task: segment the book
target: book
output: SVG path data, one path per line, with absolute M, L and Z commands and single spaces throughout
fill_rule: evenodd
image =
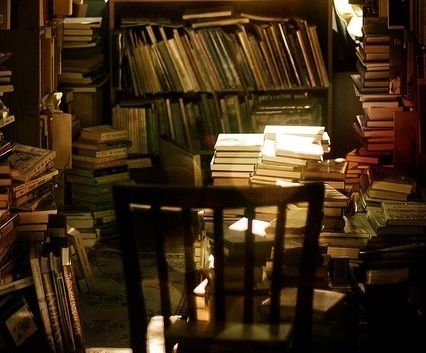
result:
M 30 146 L 17 143 L 13 147 L 13 151 L 8 160 L 16 172 L 12 174 L 14 179 L 26 182 L 32 179 L 45 171 L 50 163 L 56 158 L 56 151 L 32 146 Z
M 37 332 L 38 329 L 34 315 L 24 296 L 20 295 L 15 295 L 12 293 L 1 299 L 0 305 L 2 314 L 1 315 L 1 319 L 4 323 L 16 348 L 23 345 L 24 342 Z
M 389 44 L 391 37 L 388 29 L 385 23 L 378 21 L 374 22 L 364 23 L 361 29 L 363 35 L 363 39 L 362 39 L 365 44 L 376 43 L 382 43 Z
M 318 161 L 311 160 L 307 162 L 305 173 L 305 180 L 344 180 L 348 164 L 346 160 L 342 158 L 337 158 L 335 159 L 329 159 Z
M 215 151 L 236 151 L 234 150 L 243 151 L 261 151 L 263 145 L 264 137 L 264 133 L 245 133 L 237 134 L 231 133 L 223 134 L 225 133 L 220 133 L 217 138 L 216 142 L 214 146 Z
M 193 9 L 186 9 L 182 15 L 182 19 L 185 20 L 204 19 L 208 18 L 225 17 L 230 16 L 234 13 L 233 12 L 232 8 L 220 7 L 211 7 L 213 8 Z
M 288 125 L 265 125 L 263 132 L 265 134 L 265 138 L 270 138 L 274 139 L 277 134 L 293 135 L 311 137 L 317 138 L 321 139 L 325 131 L 325 126 L 310 126 Z
M 81 150 L 102 151 L 112 149 L 120 148 L 124 148 L 130 146 L 132 142 L 129 140 L 118 141 L 99 143 L 95 141 L 90 140 L 78 139 L 78 140 L 72 142 L 72 147 L 78 151 Z
M 18 198 L 26 194 L 40 186 L 44 184 L 53 180 L 58 174 L 60 170 L 53 168 L 49 169 L 49 170 L 26 182 L 14 182 L 11 189 L 13 197 Z
M 367 170 L 367 174 L 369 178 L 370 188 L 374 189 L 381 190 L 411 194 L 414 190 L 416 186 L 415 180 L 411 177 L 405 174 L 400 172 L 394 168 L 377 165 L 378 166 L 372 166 Z
M 30 211 L 19 210 L 17 213 L 19 217 L 19 224 L 40 223 L 47 223 L 49 214 L 56 214 L 58 210 L 57 211 L 57 206 L 52 193 L 50 193 L 49 196 L 42 200 L 34 210 Z
M 71 333 L 73 337 L 75 346 L 75 351 L 81 353 L 85 353 L 85 339 L 83 330 L 82 325 L 82 321 L 80 316 L 78 302 L 77 289 L 74 277 L 69 250 L 70 252 L 70 247 L 68 246 L 63 248 L 62 249 L 61 257 L 62 259 L 62 269 L 64 281 L 64 286 L 66 298 L 66 303 L 68 307 L 70 316 L 71 326 Z
M 323 322 L 335 318 L 341 314 L 344 310 L 346 294 L 341 292 L 323 289 L 319 289 L 315 288 L 313 295 L 313 322 Z M 297 298 L 297 288 L 292 287 L 282 289 L 280 300 L 281 319 L 286 320 L 291 320 L 294 318 Z M 269 314 L 270 298 L 262 301 L 260 308 L 260 315 L 264 317 Z
M 90 185 L 100 185 L 126 181 L 130 179 L 129 172 L 127 171 L 113 174 L 96 177 L 89 177 L 71 174 L 66 174 L 66 181 L 73 183 L 78 183 Z
M 30 243 L 30 253 L 29 258 L 32 276 L 33 278 L 36 295 L 38 302 L 38 306 L 44 330 L 49 347 L 51 348 L 52 352 L 56 351 L 49 315 L 46 297 L 42 279 L 40 265 L 39 256 L 36 243 Z
M 313 143 L 314 139 L 310 137 L 291 135 L 286 135 L 280 134 L 276 136 L 276 154 L 279 156 L 284 156 L 307 159 L 310 160 L 322 160 L 324 152 L 321 144 Z
M 426 202 L 417 202 L 413 201 L 411 202 L 383 202 L 382 207 L 385 219 L 385 225 L 415 225 L 426 226 Z
M 379 162 L 379 157 L 375 156 L 368 156 L 360 155 L 357 150 L 358 149 L 355 149 L 351 151 L 346 155 L 346 160 L 349 162 L 356 162 L 366 164 L 378 164 Z
M 80 138 L 92 141 L 101 142 L 99 143 L 123 140 L 127 140 L 128 134 L 127 130 L 120 130 L 116 129 L 109 125 L 98 125 L 96 126 L 84 127 L 81 131 Z
M 64 17 L 64 23 L 63 21 L 64 29 L 77 29 L 82 28 L 80 29 L 93 28 L 100 28 L 102 21 L 102 17 Z
M 369 206 L 367 210 L 366 216 L 371 225 L 375 232 L 379 236 L 385 236 L 390 235 L 395 237 L 400 235 L 405 236 L 406 241 L 410 241 L 408 235 L 420 235 L 424 234 L 424 226 L 418 225 L 387 225 L 386 221 L 382 207 Z

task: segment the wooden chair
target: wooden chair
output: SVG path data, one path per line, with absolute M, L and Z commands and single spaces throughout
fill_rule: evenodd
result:
M 165 252 L 165 236 L 161 229 L 167 223 L 161 219 L 162 210 L 179 210 L 182 222 L 184 248 L 185 276 L 184 290 L 187 317 L 172 324 L 164 319 L 166 353 L 178 342 L 178 351 L 183 348 L 199 352 L 203 350 L 235 352 L 284 352 L 290 350 L 298 352 L 310 352 L 312 329 L 312 303 L 315 273 L 318 251 L 318 236 L 321 229 L 324 185 L 319 182 L 280 188 L 272 186 L 251 188 L 174 186 L 158 185 L 114 185 L 113 190 L 118 228 L 121 240 L 124 271 L 128 300 L 131 347 L 134 353 L 146 352 L 146 336 L 148 321 L 141 278 L 140 260 L 138 254 L 138 237 L 154 237 L 161 298 L 161 314 L 165 319 L 172 315 L 168 282 L 168 265 Z M 280 293 L 283 286 L 282 278 L 283 252 L 274 250 L 272 277 L 267 283 L 271 286 L 258 288 L 254 282 L 255 237 L 252 233 L 252 221 L 257 206 L 276 206 L 278 211 L 273 244 L 274 249 L 284 249 L 287 205 L 300 202 L 309 203 L 304 231 L 299 283 L 294 323 L 283 323 L 280 319 Z M 244 275 L 242 320 L 238 322 L 228 320 L 226 302 L 228 288 L 224 284 L 224 222 L 223 211 L 229 208 L 244 208 L 248 226 L 245 235 Z M 194 238 L 191 228 L 193 224 L 193 209 L 212 209 L 214 217 L 213 252 L 215 263 L 212 294 L 213 302 L 209 321 L 197 321 L 193 290 L 199 282 L 194 261 Z M 259 289 L 262 295 L 271 297 L 269 322 L 256 322 L 255 300 Z M 141 208 L 151 212 L 149 234 L 136 234 L 132 213 Z M 137 227 L 141 232 L 148 227 Z

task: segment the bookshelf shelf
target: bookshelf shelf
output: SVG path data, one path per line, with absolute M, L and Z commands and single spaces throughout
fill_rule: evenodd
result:
M 110 61 L 110 99 L 112 107 L 118 106 L 133 107 L 149 104 L 150 100 L 163 99 L 173 104 L 173 99 L 186 101 L 202 101 L 204 96 L 213 97 L 215 108 L 210 114 L 223 113 L 224 97 L 235 96 L 234 106 L 240 104 L 243 114 L 249 117 L 251 109 L 259 100 L 272 98 L 285 99 L 306 96 L 321 100 L 322 112 L 322 123 L 327 126 L 327 131 L 332 135 L 332 86 L 332 61 L 332 0 L 310 1 L 306 0 L 268 1 L 242 0 L 189 1 L 181 0 L 109 0 L 108 17 Z M 223 25 L 197 29 L 198 24 L 181 18 L 188 9 L 205 12 L 215 8 L 232 9 L 232 19 L 245 17 L 243 24 Z M 305 20 L 306 32 L 302 31 L 300 22 L 293 21 L 294 17 Z M 284 46 L 287 30 L 291 38 L 288 51 Z M 309 29 L 311 24 L 318 37 L 317 41 L 312 39 Z M 268 18 L 268 22 L 254 20 L 249 15 Z M 303 38 L 297 38 L 297 29 L 302 33 Z M 247 123 L 246 130 L 237 132 L 250 132 L 250 127 Z M 217 130 L 212 135 L 226 131 Z M 144 56 L 137 57 L 142 50 Z M 282 34 L 283 42 L 278 44 Z M 121 25 L 127 21 L 128 26 Z M 283 21 L 272 21 L 278 18 Z

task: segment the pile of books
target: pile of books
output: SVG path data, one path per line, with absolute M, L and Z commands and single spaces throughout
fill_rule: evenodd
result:
M 413 199 L 416 186 L 416 183 L 414 179 L 406 174 L 392 167 L 387 167 L 379 165 L 373 165 L 367 169 L 361 178 L 361 186 L 360 193 L 362 205 L 368 209 L 369 206 L 379 206 L 382 202 L 389 201 L 408 201 Z
M 101 46 L 100 30 L 102 19 L 101 17 L 64 17 L 62 65 L 62 72 L 58 77 L 58 81 L 61 86 L 66 87 L 95 85 L 106 80 L 106 74 L 104 66 L 104 57 Z
M 367 245 L 367 249 L 361 252 L 360 255 L 366 268 L 379 268 L 385 270 L 398 268 L 407 270 L 410 280 L 420 280 L 424 278 L 426 248 L 425 243 L 426 237 L 425 233 L 426 225 L 426 202 L 410 201 L 408 202 L 382 202 L 380 206 L 367 209 L 367 217 L 372 226 L 376 230 L 377 235 L 371 238 Z
M 325 195 L 323 209 L 324 216 L 323 217 L 323 225 L 324 229 L 328 231 L 333 230 L 338 230 L 344 228 L 345 222 L 344 213 L 348 206 L 349 202 L 349 197 L 335 188 L 329 185 L 330 184 L 325 184 Z
M 211 161 L 210 166 L 214 186 L 215 185 L 249 185 L 251 173 L 255 170 L 255 167 L 259 160 L 264 141 L 264 134 L 260 133 L 224 134 L 218 134 L 214 149 L 214 155 Z
M 79 240 L 83 247 L 91 247 L 95 246 L 96 242 L 100 239 L 99 232 L 95 227 L 95 222 L 93 214 L 91 211 L 67 211 L 65 212 L 67 227 L 73 228 L 77 231 L 76 236 Z
M 71 245 L 66 234 L 66 224 L 64 215 L 50 215 L 48 226 L 48 236 L 45 242 L 41 243 L 33 242 L 30 246 L 30 266 L 39 308 L 39 312 L 47 343 L 51 351 L 84 351 L 85 343 L 78 303 L 77 286 L 71 261 L 70 249 Z
M 46 236 L 48 218 L 49 214 L 57 213 L 57 207 L 54 198 L 53 193 L 57 183 L 58 169 L 54 168 L 54 160 L 56 156 L 56 151 L 17 143 L 13 147 L 12 153 L 9 157 L 11 168 L 12 183 L 10 191 L 10 209 L 19 214 L 19 221 L 16 228 L 19 234 L 28 238 L 44 240 Z
M 67 171 L 66 180 L 71 184 L 71 203 L 74 208 L 82 209 L 93 211 L 96 225 L 101 238 L 111 235 L 116 235 L 112 187 L 114 183 L 127 181 L 130 179 L 129 175 L 127 162 L 129 141 L 127 130 L 119 130 L 114 128 L 109 125 L 96 125 L 98 126 L 84 127 L 81 131 L 80 138 L 73 143 L 73 154 L 72 159 L 73 167 Z M 108 222 L 104 221 L 104 212 L 108 214 Z
M 345 191 L 346 179 L 346 175 L 348 163 L 344 158 L 337 158 L 335 159 L 313 160 L 308 160 L 306 167 L 304 180 L 309 181 L 322 181 L 332 187 L 337 189 L 341 191 Z
M 362 30 L 363 35 L 362 40 L 356 50 L 357 61 L 356 66 L 359 74 L 352 75 L 356 90 L 360 93 L 387 93 L 389 89 L 389 59 L 391 35 L 387 27 L 387 23 L 379 20 L 364 23 Z
M 252 184 L 277 184 L 277 182 L 299 181 L 304 179 L 306 166 L 309 161 L 323 161 L 324 149 L 328 150 L 329 146 L 329 139 L 322 139 L 325 133 L 324 126 L 304 126 L 282 125 L 266 125 L 264 129 L 265 140 L 261 160 L 257 165 L 255 170 L 250 180 Z M 327 141 L 323 145 L 322 141 Z

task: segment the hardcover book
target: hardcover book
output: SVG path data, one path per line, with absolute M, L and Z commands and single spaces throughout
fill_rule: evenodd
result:
M 426 226 L 426 202 L 413 202 L 383 202 L 382 207 L 384 214 L 386 225 L 417 225 Z
M 100 143 L 111 141 L 127 140 L 128 134 L 127 130 L 120 130 L 116 129 L 109 125 L 98 125 L 96 126 L 84 127 L 81 132 L 80 138 L 92 141 L 96 141 Z
M 56 158 L 56 151 L 32 146 L 16 143 L 13 148 L 13 152 L 9 158 L 10 165 L 15 169 L 16 173 L 13 174 L 13 178 L 22 181 L 27 182 L 45 171 L 50 163 Z
M 217 151 L 233 151 L 237 150 L 244 151 L 261 151 L 263 145 L 264 137 L 264 133 L 247 133 L 235 134 L 231 133 L 225 134 L 219 134 L 216 142 L 214 148 Z

